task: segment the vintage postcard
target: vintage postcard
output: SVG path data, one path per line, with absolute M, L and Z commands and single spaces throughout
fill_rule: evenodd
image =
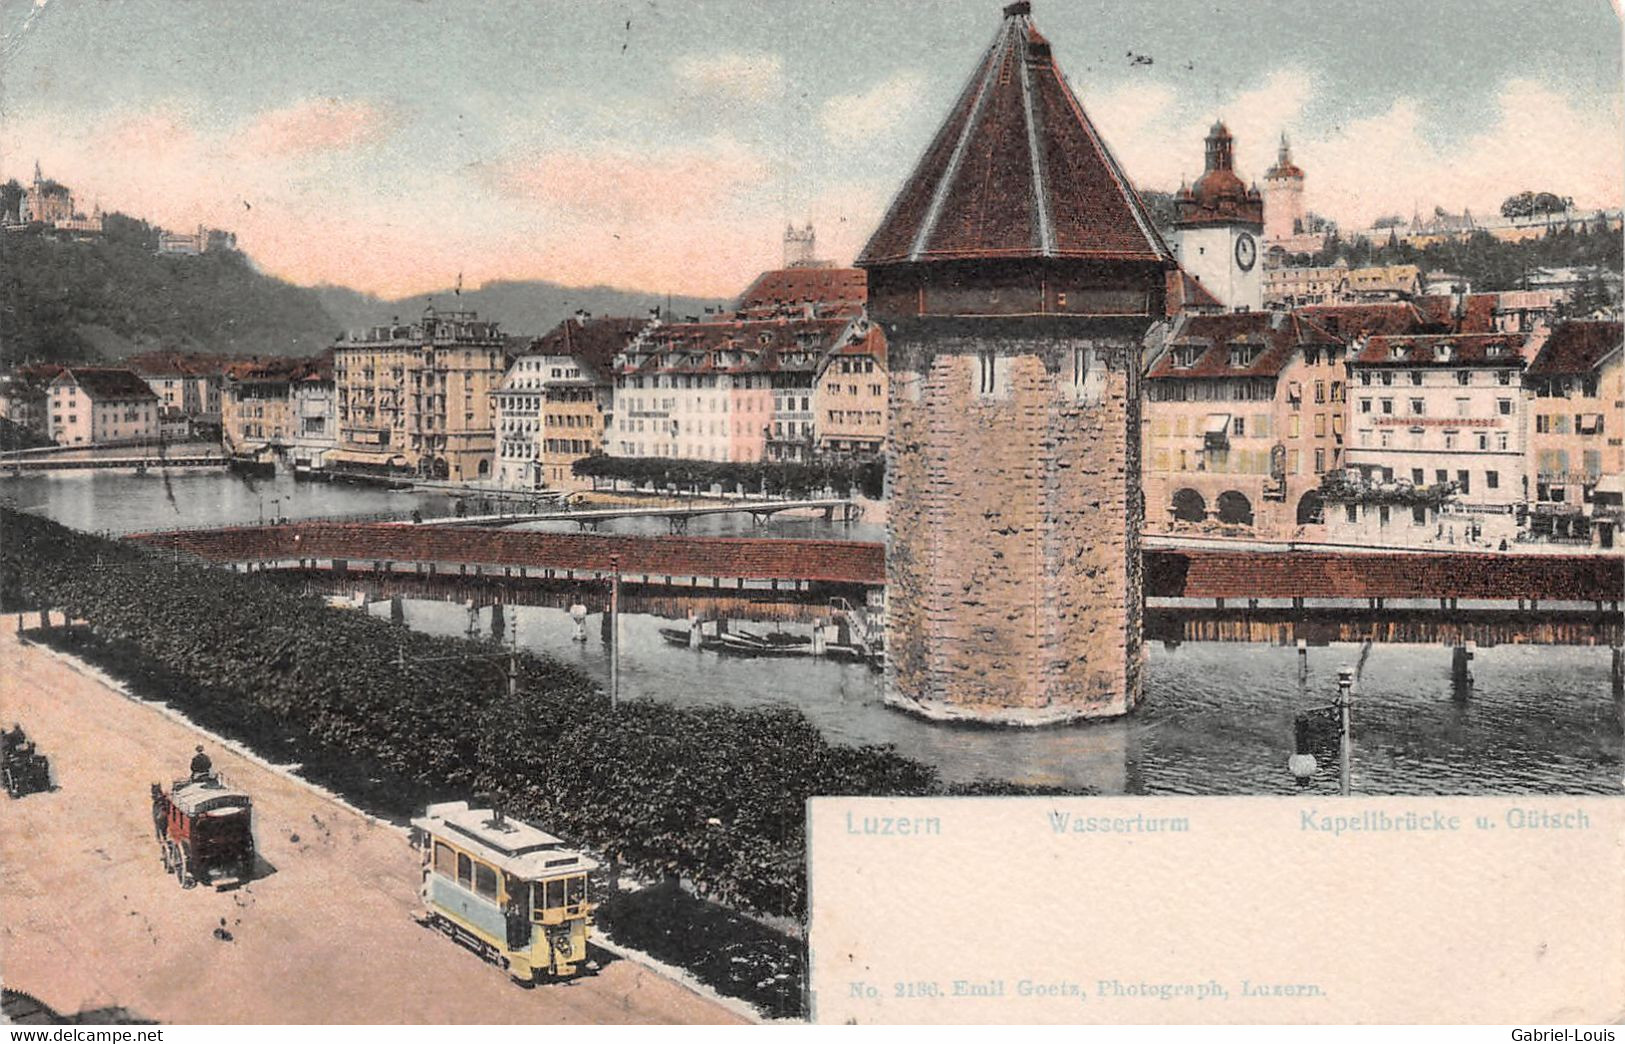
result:
M 1625 121 L 1620 10 L 1608 0 L 1296 3 L 421 0 L 0 0 L 0 974 L 9 1024 L 293 1025 L 868 1023 L 1593 1024 L 1625 1019 L 1625 259 Z

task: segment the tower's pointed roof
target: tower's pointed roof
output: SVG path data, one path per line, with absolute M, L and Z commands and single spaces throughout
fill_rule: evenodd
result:
M 1047 258 L 1171 263 L 1171 258 L 1143 204 L 1055 64 L 1047 41 L 1031 23 L 1029 2 L 1007 5 L 998 35 L 857 261 L 860 266 L 955 260 Z

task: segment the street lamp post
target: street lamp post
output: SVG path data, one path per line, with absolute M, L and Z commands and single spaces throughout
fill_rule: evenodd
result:
M 611 555 L 610 562 L 612 571 L 610 597 L 610 695 L 612 711 L 618 708 L 619 686 L 619 656 L 620 640 L 618 620 L 620 584 L 619 555 Z
M 1339 668 L 1337 707 L 1339 711 L 1340 727 L 1340 793 L 1347 797 L 1351 792 L 1351 771 L 1353 740 L 1351 730 L 1352 687 L 1354 679 L 1354 668 L 1345 664 Z

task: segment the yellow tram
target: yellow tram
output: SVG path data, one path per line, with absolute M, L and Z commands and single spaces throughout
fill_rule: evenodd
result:
M 498 810 L 470 808 L 467 802 L 429 804 L 423 816 L 412 819 L 413 843 L 422 853 L 424 920 L 507 970 L 511 978 L 523 984 L 573 975 L 585 961 L 592 904 L 588 902 L 588 875 L 598 864 L 536 827 L 507 818 Z

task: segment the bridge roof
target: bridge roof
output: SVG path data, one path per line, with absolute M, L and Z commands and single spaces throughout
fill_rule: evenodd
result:
M 737 577 L 877 586 L 885 584 L 885 546 L 880 543 L 740 538 L 648 537 L 321 523 L 136 535 L 132 539 L 167 550 L 174 547 L 212 561 L 231 562 L 306 558 L 440 562 L 607 572 L 615 555 L 622 574 Z M 1617 556 L 1539 554 L 1294 551 L 1290 552 L 1150 549 L 1144 552 L 1146 595 L 1153 597 L 1226 598 L 1425 598 L 1617 601 L 1625 589 L 1625 558 Z

